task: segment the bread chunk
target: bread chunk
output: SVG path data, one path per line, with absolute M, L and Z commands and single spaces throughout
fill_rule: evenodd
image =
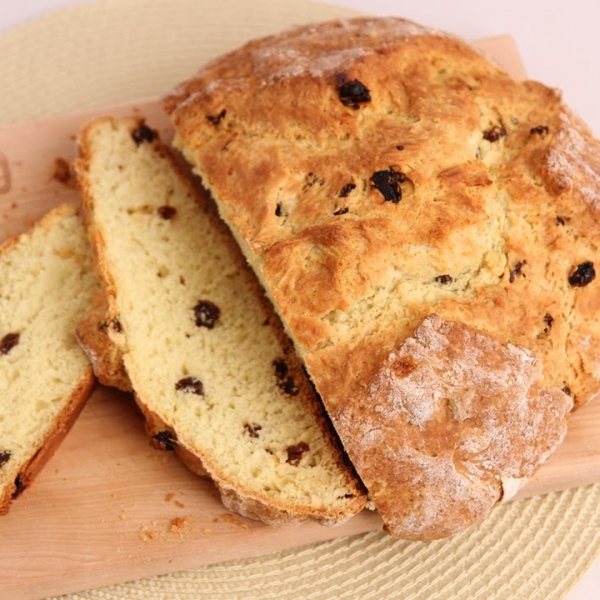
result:
M 434 487 L 408 484 L 399 467 L 377 474 L 383 449 L 403 438 L 394 421 L 379 431 L 379 450 L 364 457 L 365 445 L 354 419 L 373 417 L 387 398 L 378 382 L 390 360 L 434 315 L 444 327 L 467 327 L 473 354 L 487 342 L 531 358 L 540 374 L 525 379 L 514 402 L 531 401 L 546 422 L 548 439 L 529 448 L 540 465 L 563 436 L 566 406 L 579 407 L 598 396 L 600 387 L 600 296 L 596 271 L 600 262 L 600 144 L 561 99 L 560 92 L 533 81 L 518 82 L 469 45 L 449 35 L 397 18 L 363 18 L 304 26 L 252 42 L 211 62 L 164 98 L 176 132 L 175 143 L 203 180 L 276 308 L 374 502 L 394 536 L 431 538 L 475 521 L 502 495 L 503 469 L 468 476 L 486 508 L 457 519 L 461 504 L 449 494 L 453 507 L 420 530 L 404 525 L 406 506 L 392 498 L 408 494 L 433 494 Z M 502 412 L 510 430 L 521 431 L 527 412 Z M 470 386 L 468 369 L 457 395 L 485 392 Z M 488 400 L 506 408 L 510 405 L 499 396 Z M 448 486 L 463 483 L 448 471 Z M 517 378 L 520 363 L 511 361 Z M 483 395 L 474 405 L 484 407 Z
M 76 208 L 65 204 L 51 211 L 28 231 L 4 243 L 0 248 L 0 514 L 7 513 L 13 500 L 28 486 L 63 439 L 82 408 L 92 389 L 95 381 L 90 363 L 78 345 L 75 334 L 76 324 L 84 315 L 93 294 L 98 288 L 92 269 L 90 249 L 82 222 Z
M 77 324 L 76 333 L 79 344 L 86 354 L 92 365 L 94 373 L 99 382 L 107 386 L 116 388 L 126 392 L 132 392 L 131 384 L 123 363 L 123 358 L 121 350 L 110 338 L 109 333 L 110 328 L 114 326 L 114 321 L 109 312 L 109 304 L 104 289 L 99 289 L 93 297 L 88 311 L 84 318 Z
M 560 390 L 543 388 L 537 385 L 540 376 L 539 363 L 529 351 L 510 345 L 506 346 L 461 324 L 447 322 L 436 315 L 429 315 L 405 342 L 384 361 L 369 385 L 369 393 L 377 402 L 370 407 L 348 402 L 336 418 L 337 426 L 353 440 L 351 458 L 384 515 L 388 515 L 387 527 L 410 539 L 435 539 L 453 534 L 487 515 L 498 501 L 510 499 L 562 441 L 566 433 L 566 417 L 572 406 L 572 400 Z
M 76 161 L 75 168 L 83 199 L 85 221 L 94 252 L 95 264 L 106 289 L 108 336 L 120 352 L 127 375 L 155 446 L 164 450 L 174 450 L 186 465 L 198 474 L 208 473 L 218 487 L 225 506 L 243 515 L 274 524 L 313 519 L 327 525 L 343 522 L 365 507 L 366 493 L 340 449 L 321 406 L 274 313 L 238 249 L 200 191 L 195 189 L 152 129 L 139 118 L 117 120 L 106 117 L 85 124 L 80 133 L 81 158 Z

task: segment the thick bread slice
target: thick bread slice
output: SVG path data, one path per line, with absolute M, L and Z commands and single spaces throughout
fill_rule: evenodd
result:
M 83 198 L 85 220 L 94 252 L 95 263 L 107 290 L 109 335 L 122 352 L 125 368 L 156 445 L 175 451 L 194 472 L 204 467 L 219 488 L 224 504 L 236 512 L 272 524 L 314 519 L 328 525 L 343 521 L 360 511 L 367 502 L 360 483 L 347 465 L 318 401 L 275 316 L 233 242 L 200 193 L 194 189 L 153 130 L 138 119 L 116 120 L 104 117 L 85 125 L 80 133 L 81 158 L 74 163 Z
M 30 230 L 0 246 L 0 515 L 7 512 L 13 499 L 28 486 L 62 440 L 82 408 L 95 382 L 90 364 L 77 342 L 75 335 L 76 324 L 84 315 L 93 294 L 98 287 L 93 271 L 89 246 L 84 228 L 76 208 L 69 205 L 63 205 L 49 213 Z
M 398 18 L 367 18 L 309 25 L 256 41 L 213 61 L 164 99 L 177 133 L 175 143 L 198 172 L 280 314 L 350 456 L 393 535 L 423 540 L 443 536 L 477 520 L 502 498 L 544 461 L 564 436 L 567 411 L 598 396 L 600 385 L 600 280 L 594 276 L 600 261 L 600 144 L 562 102 L 558 92 L 531 81 L 519 83 L 461 40 Z M 499 438 L 486 413 L 489 407 L 510 434 Z M 512 435 L 539 421 L 539 437 Z M 465 464 L 464 443 L 469 445 L 473 470 Z M 498 447 L 502 441 L 511 445 L 512 459 Z M 404 382 L 410 377 L 427 379 L 431 385 Z M 460 494 L 473 506 L 481 506 L 466 513 Z M 433 510 L 439 497 L 445 498 L 444 510 Z M 508 461 L 489 459 L 492 448 Z

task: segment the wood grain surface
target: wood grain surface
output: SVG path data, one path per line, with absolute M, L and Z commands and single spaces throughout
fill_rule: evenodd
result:
M 361 533 L 382 527 L 378 515 L 366 512 L 339 526 L 331 529 L 310 523 L 297 526 L 271 527 L 232 515 L 224 509 L 211 482 L 192 475 L 171 455 L 151 448 L 139 413 L 130 396 L 98 386 L 64 442 L 45 467 L 31 488 L 15 501 L 8 515 L 0 519 L 0 599 L 5 600 L 36 600 L 49 596 L 160 574 Z M 167 142 L 173 133 L 157 101 L 151 100 L 84 114 L 70 115 L 0 128 L 0 242 L 23 231 L 52 207 L 64 202 L 80 202 L 67 167 L 76 154 L 76 134 L 84 120 L 97 114 L 125 115 L 142 114 Z M 600 404 L 585 407 L 572 417 L 567 440 L 518 497 L 519 498 L 600 482 Z M 525 74 L 511 37 L 499 37 L 477 43 L 520 79 Z

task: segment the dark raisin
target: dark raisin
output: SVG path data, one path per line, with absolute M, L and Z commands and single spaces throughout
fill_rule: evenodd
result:
M 319 177 L 313 172 L 309 172 L 307 176 L 306 177 L 304 188 L 306 189 L 313 186 L 313 185 L 317 184 L 321 186 L 325 183 L 324 179 L 323 179 Z
M 11 452 L 7 451 L 0 451 L 0 467 L 7 463 L 11 456 Z
M 565 224 L 568 219 L 564 218 L 566 217 L 557 216 L 556 219 L 556 223 L 559 225 L 565 225 Z
M 277 359 L 272 362 L 275 372 L 275 376 L 280 380 L 284 380 L 288 373 L 288 367 L 286 362 L 282 359 Z
M 278 384 L 280 389 L 286 394 L 290 396 L 294 396 L 298 394 L 299 390 L 291 376 L 284 379 Z
M 570 396 L 572 395 L 572 392 L 569 386 L 567 385 L 565 385 L 562 389 L 561 391 L 567 395 Z
M 309 445 L 305 442 L 299 442 L 298 444 L 289 446 L 287 448 L 287 458 L 286 462 L 294 466 L 298 466 L 304 454 L 309 451 Z
M 530 133 L 531 135 L 536 134 L 543 136 L 547 135 L 549 132 L 549 127 L 544 125 L 540 125 L 530 129 Z
M 435 281 L 441 284 L 445 285 L 449 284 L 453 282 L 453 277 L 448 274 L 444 274 L 436 277 L 435 276 Z
M 0 354 L 5 355 L 9 353 L 19 342 L 20 338 L 20 333 L 9 333 L 4 336 L 0 342 Z
M 195 377 L 190 376 L 181 379 L 176 383 L 175 387 L 177 391 L 181 391 L 185 393 L 189 393 L 199 395 L 201 396 L 204 395 L 204 389 L 202 381 Z
M 334 211 L 333 215 L 338 216 L 348 213 L 349 211 L 348 207 L 343 207 L 335 211 Z
M 591 261 L 587 261 L 577 266 L 568 279 L 570 285 L 576 287 L 584 287 L 593 281 L 596 275 L 593 263 Z
M 503 137 L 507 135 L 506 129 L 500 125 L 496 125 L 491 128 L 483 133 L 483 138 L 490 142 L 496 142 Z
M 194 308 L 195 322 L 198 327 L 205 327 L 209 329 L 213 329 L 220 316 L 220 310 L 218 306 L 212 302 L 207 300 L 200 300 Z
M 277 203 L 275 210 L 275 214 L 277 217 L 281 217 L 283 214 L 282 208 L 282 204 L 281 203 Z
M 15 480 L 15 490 L 11 495 L 11 499 L 16 499 L 22 492 L 25 488 L 25 485 L 20 476 L 16 476 L 18 477 Z
M 165 220 L 170 220 L 176 215 L 177 211 L 176 207 L 167 205 L 163 205 L 165 206 L 160 206 L 157 210 L 158 215 Z
M 513 283 L 516 279 L 517 276 L 521 275 L 525 277 L 524 273 L 522 271 L 523 267 L 527 264 L 527 261 L 523 260 L 516 263 L 512 270 L 510 271 L 509 278 L 510 283 Z
M 341 102 L 346 106 L 348 106 L 354 109 L 358 109 L 361 105 L 371 101 L 370 91 L 363 83 L 356 79 L 354 79 L 343 83 L 339 88 L 338 92 Z
M 546 324 L 546 329 L 545 327 L 544 332 L 547 333 L 552 327 L 554 319 L 549 313 L 545 314 L 543 319 L 545 324 Z
M 226 109 L 222 109 L 218 114 L 208 115 L 206 117 L 207 120 L 211 123 L 217 127 L 226 115 Z
M 299 390 L 295 383 L 293 377 L 288 376 L 289 369 L 287 363 L 282 359 L 275 359 L 273 363 L 276 378 L 279 380 L 278 387 L 286 394 L 292 396 L 299 394 Z
M 156 449 L 164 451 L 171 451 L 175 450 L 177 444 L 175 436 L 171 432 L 164 430 L 152 436 L 151 441 L 152 444 Z
M 371 178 L 371 182 L 376 189 L 383 195 L 385 201 L 391 202 L 395 204 L 400 202 L 402 198 L 402 192 L 401 185 L 406 179 L 405 174 L 391 167 L 387 170 L 376 171 Z
M 343 198 L 347 197 L 356 187 L 356 184 L 352 183 L 348 183 L 342 188 L 338 195 L 338 197 Z
M 406 148 L 405 147 L 404 145 L 397 145 L 396 148 L 397 150 L 402 151 Z
M 112 327 L 115 332 L 120 333 L 122 330 L 122 326 L 120 322 L 117 318 L 113 318 L 110 321 L 104 320 L 99 323 L 98 328 L 101 331 L 106 332 L 109 326 Z
M 132 136 L 133 139 L 138 146 L 144 142 L 152 142 L 156 136 L 156 132 L 154 131 L 145 124 L 141 124 L 138 128 L 133 131 Z
M 262 429 L 262 426 L 258 424 L 252 423 L 254 424 L 246 423 L 244 427 L 245 432 L 252 438 L 256 438 L 260 437 L 258 432 Z

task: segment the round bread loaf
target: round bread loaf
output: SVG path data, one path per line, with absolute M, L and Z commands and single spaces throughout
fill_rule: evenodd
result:
M 175 143 L 199 173 L 275 305 L 326 406 L 345 447 L 391 532 L 400 537 L 431 539 L 455 532 L 486 515 L 495 503 L 510 496 L 563 439 L 568 412 L 598 396 L 600 385 L 600 296 L 596 271 L 600 262 L 600 143 L 563 102 L 559 92 L 534 81 L 516 81 L 481 53 L 455 37 L 396 18 L 364 18 L 305 26 L 253 42 L 210 63 L 164 98 L 177 133 Z

